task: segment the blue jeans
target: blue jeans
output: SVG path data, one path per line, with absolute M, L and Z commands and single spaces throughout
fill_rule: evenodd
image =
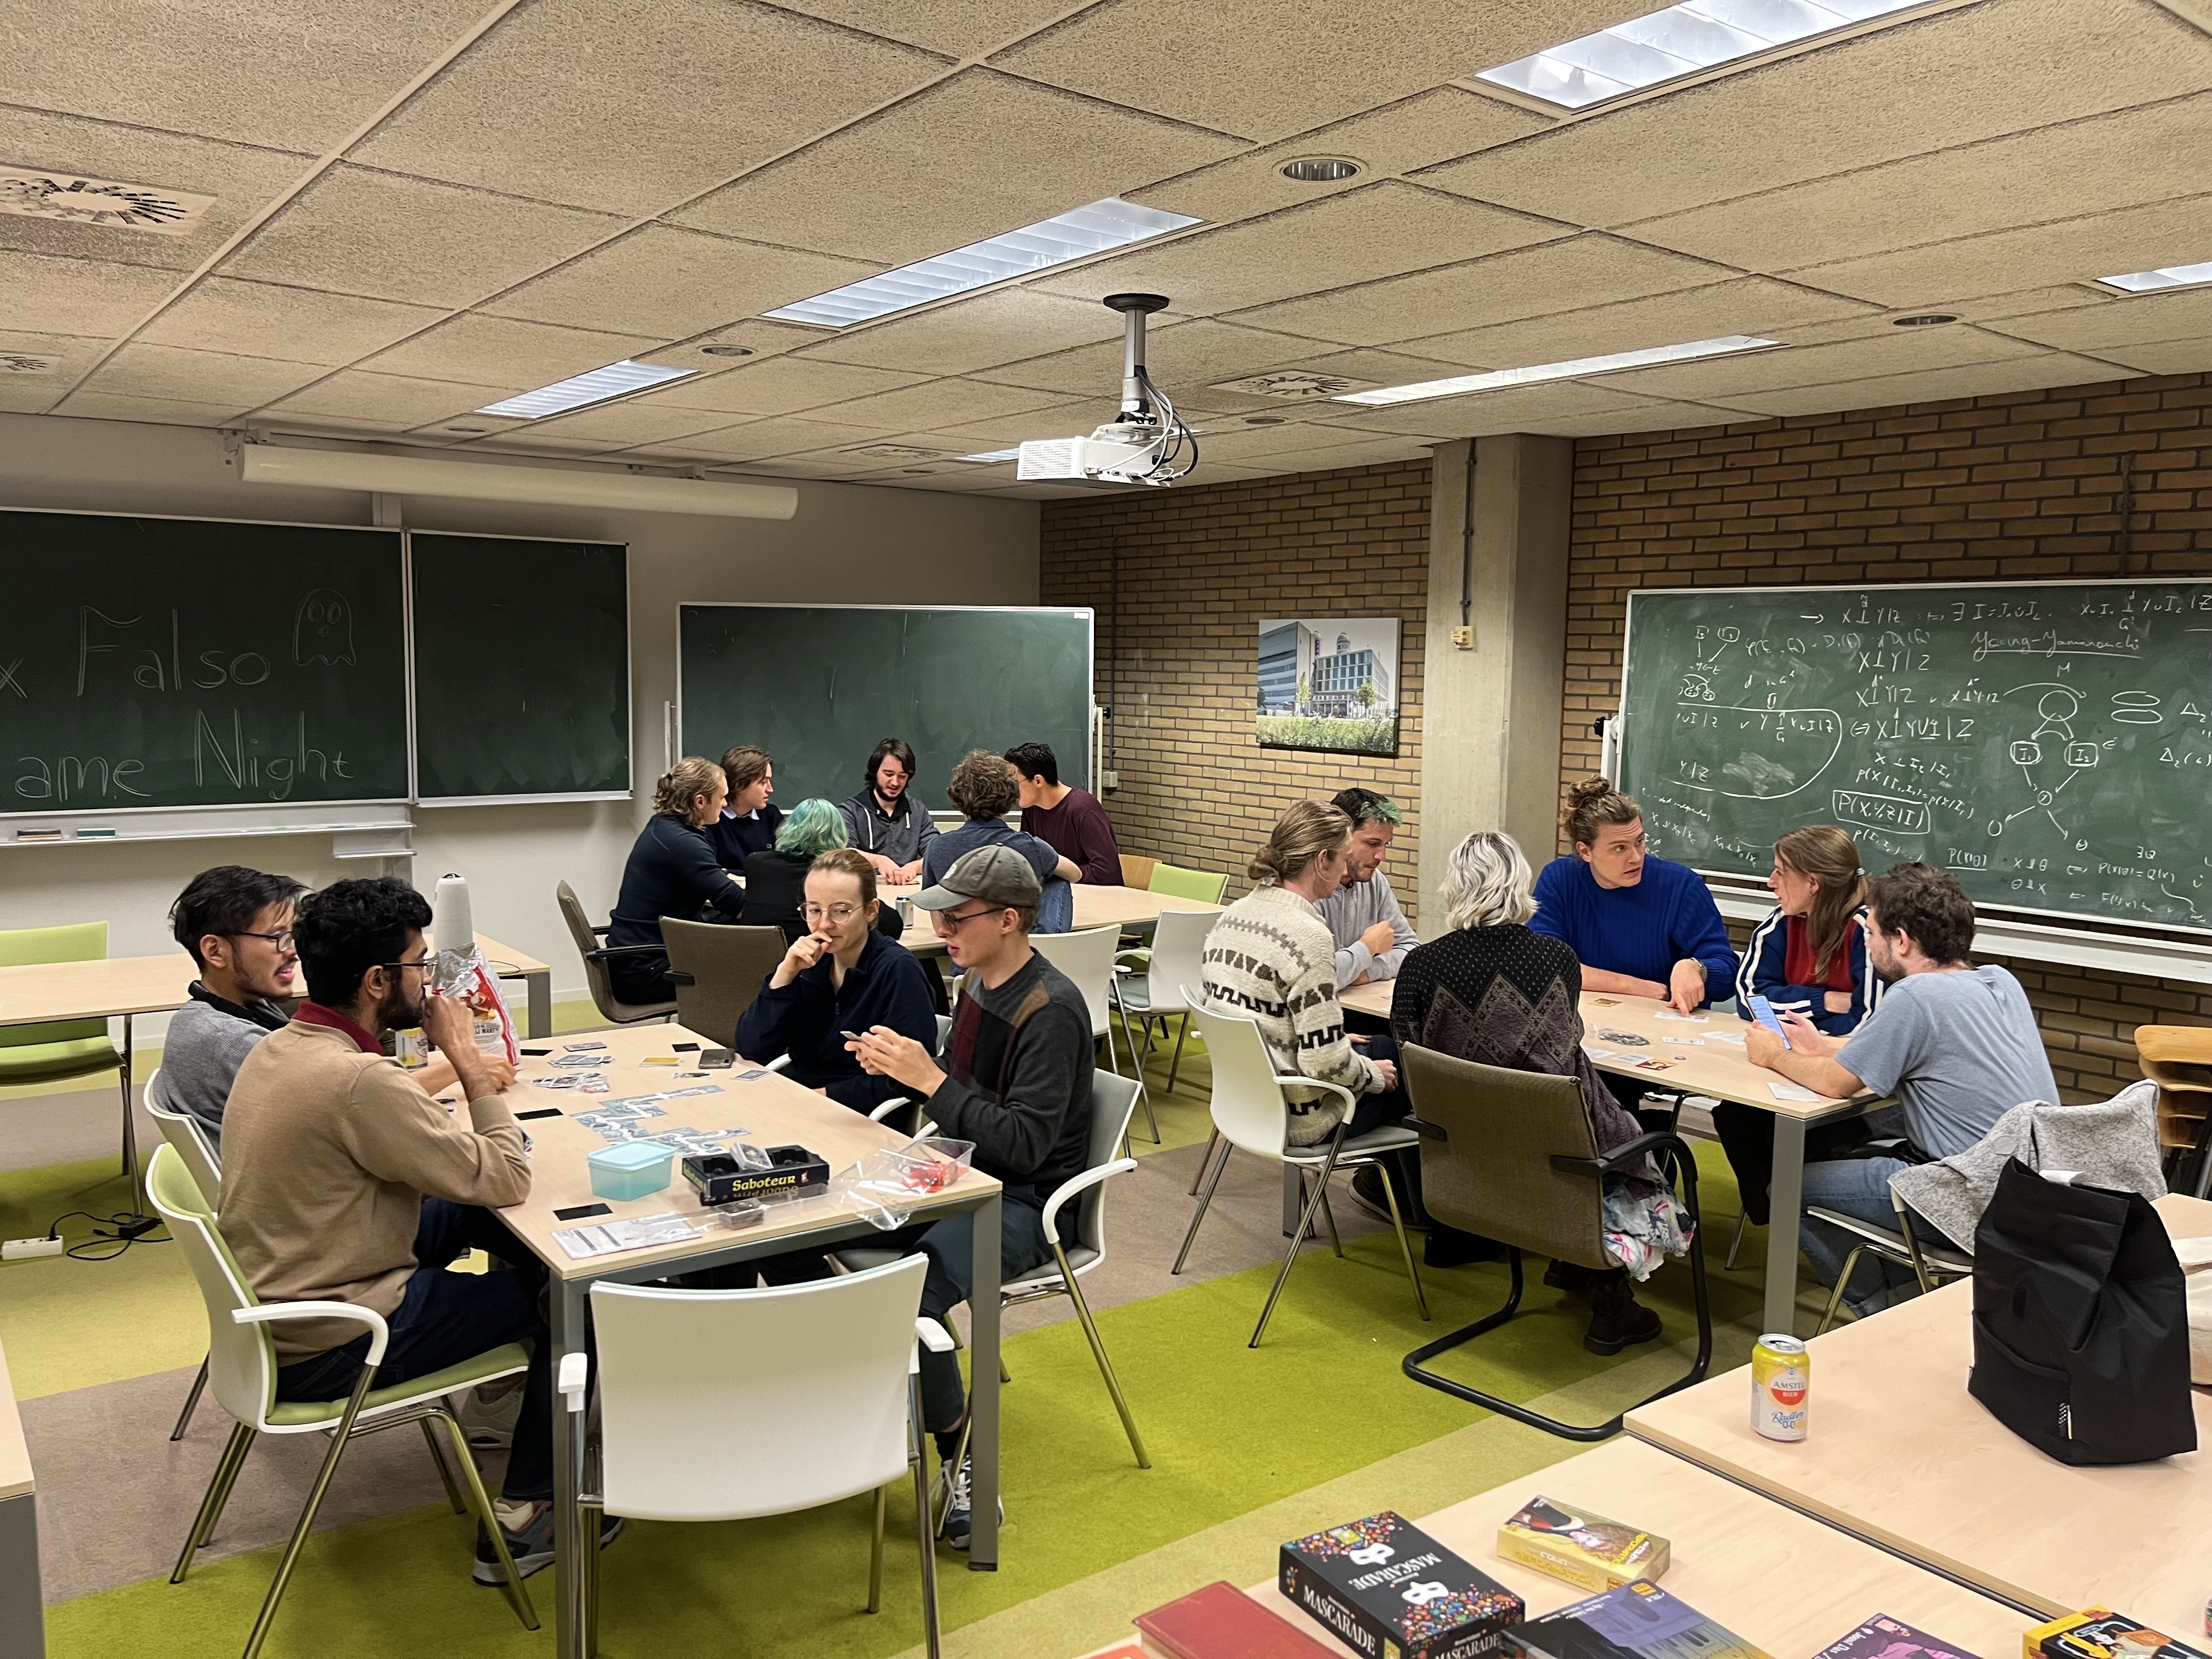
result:
M 952 1308 L 968 1301 L 972 1289 L 973 1212 L 962 1212 L 935 1222 L 913 1225 L 860 1242 L 868 1247 L 922 1254 L 929 1261 L 920 1307 L 921 1315 L 943 1322 Z M 1052 1251 L 1042 1228 L 1042 1196 L 1031 1188 L 1009 1186 L 1002 1194 L 1000 1264 L 1002 1283 L 1036 1268 L 1051 1259 Z M 956 1352 L 935 1352 L 925 1347 L 919 1355 L 925 1428 L 943 1433 L 957 1424 L 965 1408 L 965 1395 Z M 1063 1211 L 1063 1227 L 1072 1226 L 1075 1206 L 1072 1203 Z
M 1888 1188 L 1890 1176 L 1912 1166 L 1895 1158 L 1875 1157 L 1807 1163 L 1802 1170 L 1802 1198 L 1806 1208 L 1819 1207 L 1852 1216 L 1895 1232 L 1899 1218 Z M 1917 1280 L 1911 1269 L 1869 1255 L 1862 1255 L 1844 1298 L 1860 1314 L 1875 1312 L 1917 1291 Z M 1842 1230 L 1807 1218 L 1801 1224 L 1800 1243 L 1823 1284 L 1833 1287 L 1856 1238 Z M 1914 1214 L 1914 1237 L 1924 1243 L 1943 1237 L 1933 1224 Z
M 507 1343 L 524 1341 L 533 1346 L 501 1495 L 512 1500 L 532 1501 L 552 1497 L 550 1341 L 544 1305 L 545 1268 L 491 1211 L 432 1197 L 424 1200 L 413 1249 L 419 1266 L 407 1281 L 400 1305 L 386 1318 L 390 1338 L 373 1387 L 388 1387 L 444 1369 Z M 316 1402 L 344 1399 L 358 1381 L 371 1340 L 367 1333 L 341 1346 L 279 1368 L 276 1392 L 278 1400 Z M 449 1273 L 446 1267 L 472 1248 L 483 1249 L 510 1267 L 481 1275 Z

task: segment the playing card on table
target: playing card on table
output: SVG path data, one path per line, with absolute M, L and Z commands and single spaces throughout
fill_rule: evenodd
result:
M 574 1054 L 564 1054 L 550 1061 L 553 1066 L 564 1068 L 588 1068 L 605 1066 L 612 1064 L 611 1056 Z

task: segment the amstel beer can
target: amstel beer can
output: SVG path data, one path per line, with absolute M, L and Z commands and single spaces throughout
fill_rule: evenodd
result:
M 1809 1415 L 1810 1356 L 1805 1343 L 1788 1334 L 1769 1334 L 1758 1339 L 1752 1360 L 1752 1425 L 1759 1434 L 1780 1442 L 1802 1441 L 1807 1437 Z

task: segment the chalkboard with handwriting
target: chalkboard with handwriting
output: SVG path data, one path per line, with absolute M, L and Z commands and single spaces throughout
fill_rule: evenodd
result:
M 2096 582 L 1634 592 L 1628 600 L 1620 782 L 1642 801 L 1654 852 L 1710 872 L 1765 873 L 1777 836 L 1796 824 L 1837 822 L 1856 835 L 1869 873 L 1909 859 L 1950 868 L 1978 904 L 2169 927 L 2212 928 L 2212 582 Z
M 404 800 L 410 792 L 401 534 L 398 531 L 8 511 L 0 512 L 0 567 L 8 579 L 0 631 L 0 811 L 12 814 L 291 802 Z

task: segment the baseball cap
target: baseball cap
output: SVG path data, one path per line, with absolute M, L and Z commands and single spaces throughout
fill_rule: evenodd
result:
M 1042 886 L 1028 860 L 1008 846 L 994 845 L 977 848 L 960 857 L 936 884 L 917 895 L 913 901 L 917 907 L 933 911 L 948 909 L 963 900 L 977 899 L 1004 908 L 1032 908 L 1041 902 Z

